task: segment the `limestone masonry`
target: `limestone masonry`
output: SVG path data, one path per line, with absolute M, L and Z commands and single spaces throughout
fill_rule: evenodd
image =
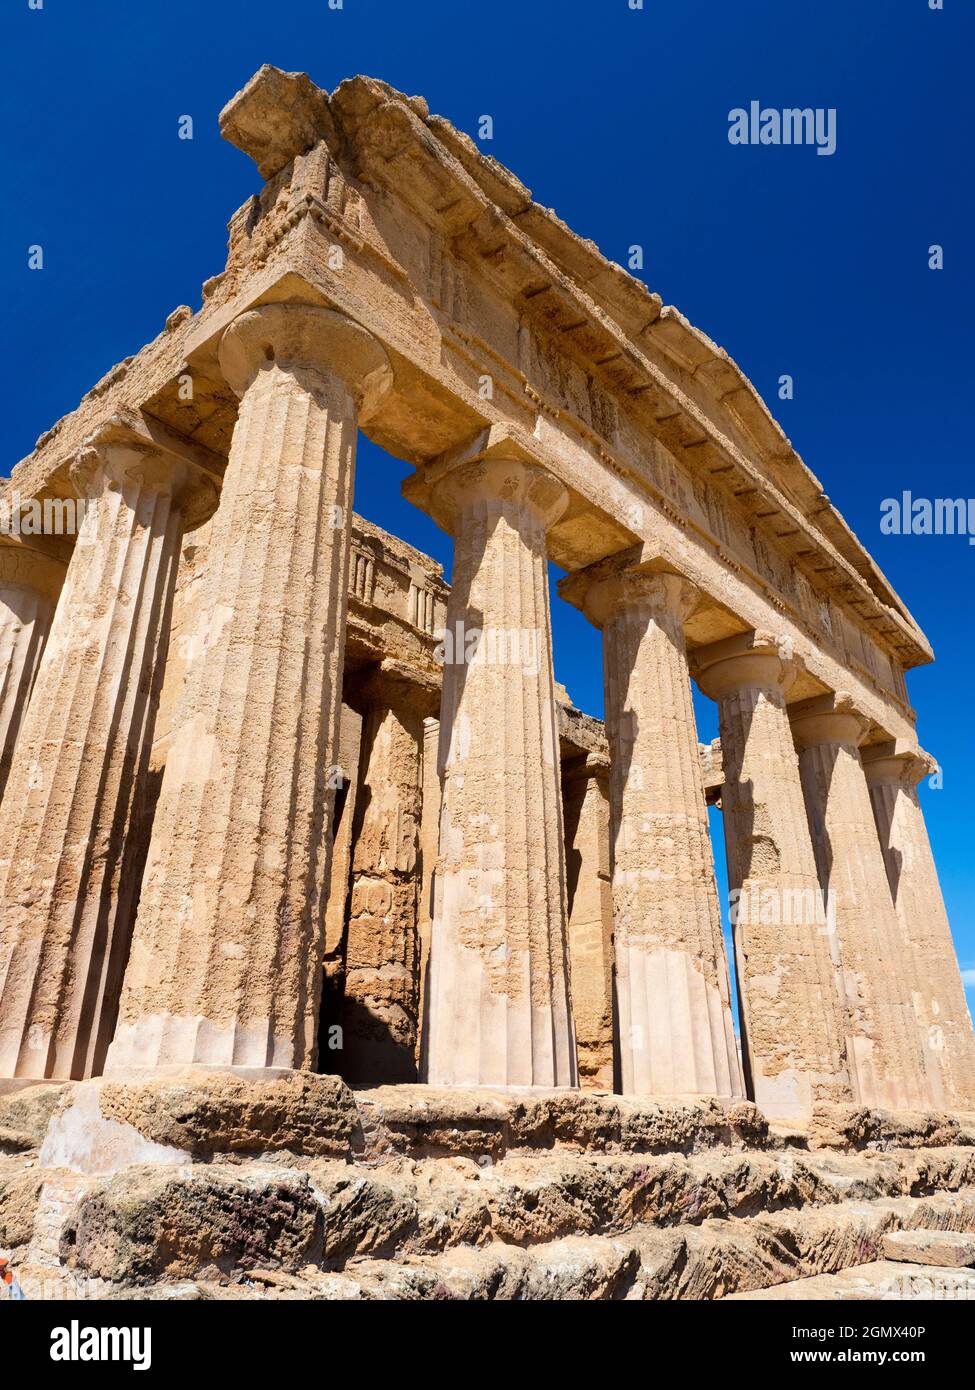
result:
M 186 1294 L 342 1297 L 721 1297 L 869 1263 L 877 1280 L 906 1261 L 955 1271 L 975 1260 L 975 1037 L 916 789 L 934 763 L 919 747 L 904 672 L 933 658 L 924 635 L 729 356 L 540 205 L 516 178 L 417 99 L 361 76 L 323 93 L 305 76 L 263 67 L 221 113 L 222 134 L 256 161 L 263 187 L 231 217 L 226 268 L 204 285 L 201 309 L 177 308 L 159 337 L 114 369 L 13 469 L 4 504 L 86 502 L 79 534 L 0 536 L 0 1232 L 26 1284 L 103 1292 L 170 1285 Z M 413 466 L 402 492 L 455 540 L 452 586 L 434 561 L 352 512 L 357 431 Z M 603 633 L 606 725 L 577 711 L 554 678 L 547 563 L 567 571 L 558 591 Z M 735 944 L 727 960 L 708 827 L 708 803 L 723 811 Z M 720 741 L 699 745 L 691 682 L 718 703 Z M 741 1049 L 733 1031 L 729 966 L 740 995 Z

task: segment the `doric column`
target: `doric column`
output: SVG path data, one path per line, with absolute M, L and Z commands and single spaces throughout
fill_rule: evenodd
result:
M 546 528 L 559 518 L 567 505 L 567 492 L 553 475 L 513 454 L 456 465 L 438 482 L 433 504 L 435 516 L 455 537 L 454 573 L 446 620 L 440 751 L 443 792 L 436 904 L 431 946 L 428 1078 L 434 1084 L 576 1086 L 577 1072 L 568 983 L 564 846 L 547 572 Z
M 918 782 L 933 770 L 933 762 L 920 751 L 885 743 L 862 751 L 863 764 L 880 842 L 910 974 L 912 1000 L 919 1029 L 929 1089 L 934 1105 L 949 1109 L 975 1111 L 975 1037 L 938 876 L 917 791 Z
M 135 884 L 130 831 L 144 787 L 181 538 L 185 529 L 201 523 L 217 504 L 214 482 L 133 434 L 126 423 L 113 420 L 94 436 L 72 469 L 72 480 L 88 503 L 12 763 L 0 820 L 0 1076 L 80 1078 L 97 1072 L 108 1044 L 128 941 Z
M 743 1086 L 731 1015 L 730 992 L 704 795 L 683 624 L 699 598 L 695 588 L 677 574 L 625 572 L 596 582 L 584 600 L 587 616 L 603 630 L 606 725 L 609 742 L 614 939 L 622 1093 L 626 1094 L 742 1096 Z
M 381 346 L 356 323 L 323 308 L 281 302 L 244 313 L 228 327 L 219 346 L 220 367 L 241 399 L 218 513 L 214 519 L 198 641 L 203 650 L 192 664 L 177 710 L 174 737 L 163 780 L 117 1027 L 106 1070 L 194 1063 L 239 1067 L 308 1067 L 313 1061 L 323 962 L 323 906 L 328 879 L 330 768 L 334 762 L 341 691 L 353 477 L 358 410 L 370 407 L 389 383 L 389 367 Z
M 798 672 L 795 665 L 769 636 L 745 633 L 694 652 L 694 667 L 703 692 L 718 702 L 724 778 L 722 798 L 746 1082 L 756 1103 L 771 1117 L 798 1120 L 809 1115 L 815 1102 L 848 1102 L 853 1098 L 846 1060 L 838 967 L 818 879 L 785 697 Z
M 360 692 L 368 708 L 363 721 L 363 767 L 352 860 L 352 881 L 346 937 L 343 1016 L 344 1076 L 349 1081 L 396 1083 L 416 1080 L 416 1053 L 420 998 L 418 916 L 423 719 L 429 708 L 431 691 L 381 669 Z
M 854 709 L 848 695 L 816 697 L 792 707 L 792 730 L 798 748 L 801 778 L 820 882 L 835 925 L 846 1005 L 848 1058 L 861 1104 L 894 1109 L 931 1104 L 924 1083 L 924 1069 L 910 996 L 908 970 L 858 748 L 869 722 Z
M 440 731 L 439 719 L 431 717 L 424 720 L 424 737 L 422 767 L 422 802 L 420 832 L 421 875 L 418 907 L 418 921 L 420 992 L 419 1034 L 417 1048 L 417 1064 L 420 1075 L 426 1075 L 427 1019 L 429 988 L 429 960 L 432 931 L 435 881 L 439 842 L 439 830 L 441 811 L 441 787 L 438 769 L 438 754 Z
M 2 535 L 0 539 L 0 798 L 7 781 L 16 739 L 29 699 L 65 576 L 66 564 L 24 543 Z
M 609 1091 L 614 1090 L 614 995 L 613 916 L 610 856 L 609 770 L 607 759 L 589 754 L 562 763 L 562 777 L 569 907 L 568 922 L 572 1009 L 575 1024 L 580 1086 Z
M 338 737 L 331 774 L 333 801 L 331 816 L 333 834 L 328 893 L 326 901 L 324 947 L 326 996 L 323 1000 L 323 1018 L 327 1017 L 330 1026 L 339 1022 L 348 902 L 350 889 L 355 808 L 359 779 L 363 719 L 361 713 L 344 702 L 340 708 Z

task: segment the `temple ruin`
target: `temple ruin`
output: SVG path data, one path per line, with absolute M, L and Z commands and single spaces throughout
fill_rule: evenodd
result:
M 513 1147 L 519 1095 L 589 1094 L 617 1138 L 634 1115 L 692 1113 L 707 1143 L 735 1144 L 752 1132 L 835 1133 L 893 1124 L 900 1144 L 944 1143 L 963 1155 L 951 1191 L 975 1183 L 965 1112 L 975 1112 L 975 1040 L 916 787 L 935 764 L 918 744 L 904 673 L 933 658 L 925 636 L 730 356 L 538 203 L 523 184 L 418 99 L 361 76 L 325 94 L 305 76 L 263 67 L 221 113 L 222 135 L 255 159 L 262 186 L 230 219 L 227 266 L 204 285 L 201 309 L 176 308 L 158 337 L 103 378 L 12 472 L 5 500 L 88 502 L 78 537 L 7 533 L 0 544 L 0 1091 L 12 1106 L 58 1092 L 46 1158 L 77 1173 L 110 1173 L 70 1128 L 72 1082 L 97 1084 L 103 1122 L 136 1129 L 160 1150 L 182 1143 L 116 1101 L 121 1089 L 224 1084 L 238 1097 L 339 1078 L 353 1088 L 360 1132 L 407 1154 L 431 1114 L 480 1115 L 479 1087 Z M 454 539 L 453 574 L 352 510 L 358 431 L 414 468 L 402 492 Z M 557 592 L 602 632 L 606 725 L 575 709 L 554 678 L 547 564 L 565 571 Z M 733 960 L 725 953 L 706 805 L 721 805 L 733 906 Z M 691 682 L 718 705 L 720 740 L 699 743 Z M 740 1002 L 740 1047 L 733 1026 L 730 971 Z

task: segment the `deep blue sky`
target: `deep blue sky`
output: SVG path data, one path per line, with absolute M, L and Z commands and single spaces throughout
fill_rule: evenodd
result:
M 34 12 L 25 0 L 4 0 L 0 44 L 7 172 L 0 247 L 6 370 L 3 473 L 112 365 L 154 336 L 177 303 L 198 304 L 200 283 L 223 267 L 228 217 L 259 184 L 251 161 L 218 138 L 217 111 L 263 61 L 308 72 L 324 88 L 361 71 L 428 98 L 431 108 L 475 136 L 479 115 L 494 116 L 494 140 L 484 145 L 572 226 L 622 263 L 633 242 L 645 246 L 645 280 L 735 356 L 929 635 L 939 660 L 908 678 L 922 741 L 943 763 L 944 788 L 923 795 L 963 965 L 975 985 L 975 907 L 970 820 L 973 668 L 969 624 L 975 552 L 962 537 L 881 537 L 879 502 L 907 487 L 917 496 L 965 497 L 974 491 L 968 433 L 973 367 L 972 164 L 974 15 L 970 0 L 945 0 L 941 13 L 922 0 L 652 0 L 636 13 L 623 0 L 345 0 L 340 11 L 319 0 L 48 0 Z M 838 149 L 829 159 L 808 148 L 736 148 L 727 142 L 728 112 L 755 99 L 767 106 L 836 107 Z M 450 542 L 397 495 L 404 467 L 363 445 L 355 501 L 362 512 L 450 563 Z M 599 640 L 574 612 L 554 602 L 556 669 L 580 707 L 602 712 Z M 700 736 L 716 733 L 714 707 L 700 700 Z M 775 399 L 780 374 L 796 378 L 794 402 Z M 27 246 L 44 245 L 45 270 L 27 271 Z M 928 270 L 928 246 L 945 246 L 946 269 Z M 194 119 L 194 140 L 177 139 L 178 119 Z

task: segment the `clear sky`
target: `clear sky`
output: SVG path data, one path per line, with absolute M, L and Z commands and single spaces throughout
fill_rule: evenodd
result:
M 4 351 L 3 473 L 110 367 L 154 336 L 176 304 L 198 306 L 200 284 L 224 265 L 227 219 L 259 184 L 253 163 L 218 138 L 217 111 L 263 62 L 307 72 L 324 88 L 362 72 L 427 98 L 432 109 L 476 137 L 480 116 L 493 116 L 494 138 L 481 147 L 513 169 L 539 200 L 621 264 L 634 243 L 645 247 L 644 280 L 735 357 L 928 634 L 938 661 L 908 677 L 922 742 L 942 763 L 944 786 L 922 795 L 969 990 L 975 1000 L 975 885 L 971 823 L 973 664 L 970 630 L 975 554 L 964 536 L 884 536 L 879 529 L 881 501 L 908 489 L 918 498 L 975 495 L 968 427 L 972 406 L 973 240 L 972 132 L 975 13 L 969 0 L 828 0 L 648 0 L 486 0 L 289 0 L 42 0 L 5 1 L 0 22 L 0 67 L 7 166 L 0 246 Z M 363 443 L 356 488 L 357 509 L 450 564 L 450 541 L 398 496 L 403 466 Z M 810 148 L 729 144 L 729 111 L 756 101 L 765 106 L 836 109 L 836 152 L 825 157 Z M 575 612 L 553 598 L 556 670 L 580 708 L 602 711 L 600 639 Z M 715 706 L 698 700 L 701 738 L 716 735 Z M 795 378 L 794 400 L 776 398 L 783 373 Z M 44 247 L 44 269 L 28 270 L 27 248 Z M 930 246 L 944 247 L 944 270 L 929 269 Z M 193 118 L 194 139 L 177 138 L 185 114 Z

